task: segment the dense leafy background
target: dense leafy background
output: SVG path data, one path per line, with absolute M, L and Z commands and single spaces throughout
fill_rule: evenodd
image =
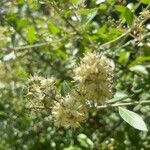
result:
M 113 59 L 115 63 L 115 75 L 114 92 L 115 96 L 111 101 L 117 101 L 121 97 L 128 96 L 127 101 L 137 101 L 150 99 L 150 78 L 149 74 L 150 66 L 150 54 L 148 28 L 148 19 L 140 29 L 137 27 L 133 29 L 131 34 L 113 42 L 102 46 L 101 45 L 117 38 L 128 31 L 134 23 L 135 19 L 139 17 L 141 11 L 150 4 L 149 0 L 134 1 L 128 0 L 109 0 L 105 1 L 99 0 L 67 0 L 52 1 L 22 0 L 1 0 L 0 3 L 0 91 L 0 150 L 38 150 L 42 149 L 71 150 L 89 149 L 106 150 L 108 149 L 113 150 L 127 150 L 150 149 L 150 132 L 145 132 L 139 131 L 130 126 L 120 118 L 117 108 L 100 110 L 96 110 L 90 114 L 89 120 L 78 129 L 71 129 L 57 128 L 53 126 L 53 122 L 49 122 L 49 113 L 41 111 L 30 116 L 30 111 L 26 108 L 27 100 L 25 96 L 26 80 L 32 75 L 36 74 L 48 77 L 53 76 L 58 79 L 58 88 L 60 88 L 64 80 L 71 84 L 72 76 L 72 68 L 79 60 L 85 52 L 92 51 L 103 51 L 108 57 Z M 138 105 L 137 107 L 131 106 L 127 108 L 133 110 L 141 115 L 149 128 L 150 122 L 150 107 Z

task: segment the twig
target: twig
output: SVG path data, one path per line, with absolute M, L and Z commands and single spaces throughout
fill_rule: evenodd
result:
M 129 45 L 130 44 L 135 42 L 139 40 L 142 40 L 145 38 L 149 37 L 150 35 L 150 33 L 146 33 L 148 34 L 144 34 L 141 38 L 140 36 L 140 39 L 139 38 L 131 40 L 130 40 L 126 43 L 119 47 L 118 49 L 121 49 Z
M 27 109 L 34 109 L 32 110 L 37 109 L 42 109 L 51 110 L 52 108 L 51 107 L 39 106 L 30 106 L 32 107 L 27 107 Z
M 124 103 L 118 103 L 112 104 L 108 104 L 97 106 L 95 107 L 98 109 L 112 108 L 117 107 L 124 106 L 128 106 L 142 104 L 140 105 L 150 104 L 150 100 L 146 100 L 144 101 L 139 101 Z M 50 108 L 46 108 L 43 106 L 34 106 L 29 108 L 30 109 L 52 109 Z
M 124 103 L 119 103 L 111 104 L 107 104 L 99 106 L 96 106 L 96 108 L 100 109 L 111 108 L 123 106 L 128 106 L 142 104 L 140 105 L 146 104 L 150 104 L 150 100 L 147 100 L 143 101 L 139 101 Z
M 45 46 L 50 44 L 53 42 L 49 41 L 51 42 L 45 42 L 31 45 L 27 45 L 19 47 L 11 48 L 8 49 L 17 50 L 15 51 L 20 50 L 29 49 L 39 47 Z M 126 32 L 117 38 L 111 41 L 105 43 L 99 46 L 101 47 L 97 50 L 99 50 L 106 47 L 115 42 L 116 42 L 122 38 L 130 33 L 130 30 Z M 24 39 L 25 40 L 24 36 L 23 38 L 22 35 L 19 33 L 23 40 Z
M 133 8 L 133 12 L 134 12 L 138 9 L 141 4 L 141 2 L 138 2 L 134 9 Z
M 145 9 L 146 10 L 144 11 L 149 10 L 150 6 L 150 3 Z
M 49 42 L 45 42 L 31 45 L 27 45 L 19 47 L 12 48 L 8 48 L 16 51 L 21 50 L 28 49 L 40 47 L 48 45 L 52 43 L 51 41 Z
M 120 36 L 112 40 L 101 45 L 98 46 L 101 47 L 96 50 L 101 50 L 101 49 L 109 47 L 112 43 L 118 42 L 120 40 L 124 37 L 128 35 L 131 31 L 131 29 L 128 30 Z

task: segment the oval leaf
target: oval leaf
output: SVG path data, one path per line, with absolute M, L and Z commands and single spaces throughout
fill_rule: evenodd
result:
M 128 25 L 131 27 L 133 22 L 134 17 L 133 12 L 132 13 L 130 9 L 126 7 L 124 14 L 124 17 Z
M 125 121 L 129 124 L 135 128 L 139 130 L 145 131 L 149 131 L 148 130 L 145 123 L 142 118 L 142 117 L 135 113 L 124 108 L 120 107 L 119 108 L 119 113 L 120 115 L 123 119 Z
M 126 21 L 129 26 L 132 26 L 133 21 L 134 17 L 134 15 L 132 11 L 127 7 L 121 5 L 117 5 L 116 4 L 115 9 L 122 14 L 122 16 Z

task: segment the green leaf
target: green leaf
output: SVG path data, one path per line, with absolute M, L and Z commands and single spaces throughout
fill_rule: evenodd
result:
M 61 93 L 64 97 L 65 96 L 69 93 L 71 89 L 68 82 L 64 81 L 63 82 L 61 86 Z
M 124 14 L 125 19 L 128 25 L 131 26 L 133 22 L 134 16 L 130 9 L 126 7 Z
M 128 61 L 130 56 L 130 52 L 125 51 L 121 51 L 119 55 L 119 60 L 118 61 L 123 64 L 125 63 L 125 65 Z
M 115 2 L 115 0 L 107 0 L 108 4 L 111 4 Z
M 70 2 L 75 3 L 79 2 L 79 0 L 70 0 Z
M 96 10 L 99 10 L 99 6 L 98 8 L 88 9 L 79 10 L 78 13 L 81 14 L 86 15 L 91 14 L 98 11 Z
M 105 4 L 101 4 L 99 7 L 100 10 L 106 10 L 107 9 L 107 5 Z
M 26 18 L 22 18 L 24 19 L 21 19 L 16 22 L 17 23 L 17 27 L 20 31 L 21 29 L 26 27 L 28 23 L 28 20 Z
M 48 26 L 49 31 L 53 34 L 54 34 L 54 35 L 59 33 L 60 31 L 61 30 L 57 27 L 55 27 L 57 26 L 52 23 L 49 23 Z
M 142 3 L 146 4 L 150 4 L 150 0 L 141 0 Z
M 116 5 L 115 8 L 117 11 L 121 13 L 121 15 L 126 21 L 129 26 L 131 26 L 133 22 L 134 16 L 133 12 L 127 7 L 125 7 L 121 5 Z
M 129 66 L 131 66 L 131 67 L 143 62 L 148 61 L 150 61 L 150 57 L 148 56 L 144 56 L 146 57 L 139 57 L 134 60 L 134 62 L 133 60 Z
M 107 101 L 107 103 L 113 103 L 119 101 L 120 101 L 128 99 L 128 95 L 126 93 L 119 91 L 118 93 L 117 91 L 113 98 Z
M 35 42 L 37 39 L 34 27 L 32 26 L 30 27 L 28 27 L 27 32 L 27 40 L 31 43 Z
M 121 5 L 115 5 L 115 8 L 118 12 L 123 13 L 125 12 L 125 8 L 127 8 Z
M 123 119 L 125 121 L 133 127 L 139 130 L 144 131 L 148 131 L 148 130 L 145 123 L 142 118 L 142 117 L 137 114 L 134 112 L 133 112 L 121 107 L 119 107 L 119 113 L 120 115 Z
M 144 66 L 140 65 L 137 65 L 133 67 L 130 67 L 130 70 L 137 73 L 141 74 L 148 75 L 148 72 Z
M 6 119 L 7 117 L 7 116 L 6 112 L 0 111 L 0 119 L 3 120 L 1 119 Z

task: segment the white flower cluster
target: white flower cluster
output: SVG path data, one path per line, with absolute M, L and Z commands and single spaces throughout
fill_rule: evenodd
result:
M 54 119 L 55 126 L 60 126 L 69 127 L 67 126 L 75 127 L 79 127 L 81 122 L 83 122 L 87 119 L 88 113 L 85 103 L 83 103 L 83 100 L 81 96 L 74 91 L 68 95 L 60 102 L 56 102 L 52 110 L 53 119 Z
M 84 122 L 87 118 L 88 116 L 88 112 L 87 105 L 91 102 L 97 102 L 97 100 L 104 100 L 112 95 L 112 78 L 113 70 L 110 64 L 111 64 L 109 60 L 104 56 L 97 53 L 87 53 L 81 61 L 81 62 L 74 70 L 74 80 L 76 81 L 76 85 L 74 88 L 67 96 L 63 97 L 58 91 L 54 85 L 54 78 L 46 79 L 42 77 L 35 76 L 31 78 L 30 77 L 29 84 L 28 95 L 33 97 L 39 101 L 37 104 L 40 105 L 38 104 L 51 108 L 53 121 L 54 121 L 55 126 L 60 127 L 60 126 L 69 127 L 79 127 L 80 123 Z M 53 101 L 53 105 L 51 105 L 52 100 Z
M 32 99 L 32 101 L 33 101 L 31 105 L 36 106 L 34 107 L 38 106 L 42 106 L 41 105 L 48 108 L 51 107 L 53 101 L 55 101 L 59 100 L 61 96 L 58 92 L 55 86 L 54 85 L 55 81 L 54 78 L 47 78 L 36 76 L 31 77 L 28 81 L 28 90 L 27 95 L 28 99 Z
M 74 69 L 74 79 L 78 84 L 79 89 L 85 93 L 86 93 L 86 98 L 90 100 L 104 100 L 112 95 L 112 83 L 113 71 L 110 60 L 108 59 L 103 55 L 102 55 L 95 53 L 87 53 L 79 65 L 79 66 Z
M 112 78 L 113 70 L 110 64 L 111 64 L 109 60 L 104 56 L 96 53 L 88 53 L 84 57 L 79 65 L 79 66 L 74 69 L 74 79 L 77 83 L 76 88 L 67 96 L 60 102 L 56 102 L 52 110 L 52 113 L 54 120 L 56 126 L 63 126 L 67 127 L 68 126 L 75 127 L 79 127 L 81 122 L 83 122 L 87 119 L 88 113 L 86 104 L 91 100 L 104 100 L 112 95 L 112 89 L 111 91 L 112 85 Z

